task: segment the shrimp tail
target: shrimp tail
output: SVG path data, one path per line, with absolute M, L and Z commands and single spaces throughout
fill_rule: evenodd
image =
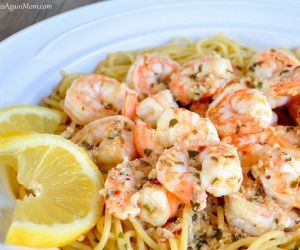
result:
M 133 90 L 130 89 L 126 90 L 124 97 L 122 109 L 122 115 L 123 115 L 134 121 L 136 117 L 136 110 L 138 103 L 138 94 Z

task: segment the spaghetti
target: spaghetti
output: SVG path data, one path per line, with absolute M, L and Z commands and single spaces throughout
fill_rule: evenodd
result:
M 300 229 L 288 232 L 282 231 L 273 231 L 266 233 L 259 237 L 250 237 L 242 233 L 237 236 L 226 222 L 224 215 L 224 210 L 222 201 L 216 201 L 203 211 L 200 219 L 195 217 L 194 213 L 188 206 L 183 209 L 182 217 L 179 221 L 181 228 L 181 233 L 170 235 L 167 240 L 163 240 L 158 236 L 156 231 L 136 218 L 132 218 L 128 220 L 121 220 L 114 217 L 105 209 L 104 203 L 100 204 L 100 208 L 103 212 L 95 227 L 81 237 L 76 242 L 61 248 L 64 250 L 87 250 L 118 249 L 122 250 L 133 249 L 156 249 L 185 250 L 189 248 L 199 249 L 203 246 L 213 249 L 224 249 L 229 250 L 242 249 L 246 248 L 250 250 L 285 249 L 293 249 L 299 245 L 300 233 Z M 130 67 L 134 62 L 138 55 L 148 53 L 166 56 L 181 64 L 205 55 L 213 55 L 217 54 L 225 58 L 230 59 L 236 71 L 242 74 L 246 71 L 250 60 L 255 51 L 248 47 L 233 41 L 222 35 L 212 36 L 195 42 L 189 39 L 180 37 L 173 40 L 168 44 L 157 47 L 139 50 L 135 51 L 111 53 L 102 61 L 96 66 L 95 73 L 102 74 L 124 82 L 128 71 Z M 83 74 L 73 74 L 69 75 L 62 71 L 62 80 L 58 86 L 49 97 L 42 99 L 45 104 L 54 109 L 63 110 L 63 103 L 66 93 L 72 82 Z M 82 127 L 74 122 L 69 122 L 60 129 L 61 135 L 67 138 L 70 138 Z M 300 58 L 300 53 L 298 49 L 294 51 L 290 51 Z M 21 188 L 19 192 L 20 197 L 24 196 L 24 190 Z M 201 229 L 197 228 L 197 223 L 201 225 Z M 193 228 L 197 235 L 192 235 Z M 192 238 L 197 240 L 192 242 Z

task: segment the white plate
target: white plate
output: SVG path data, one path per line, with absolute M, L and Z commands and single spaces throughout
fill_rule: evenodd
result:
M 94 4 L 65 13 L 46 20 L 30 27 L 18 33 L 7 39 L 0 44 L 0 108 L 13 104 L 38 103 L 41 98 L 48 95 L 60 79 L 59 71 L 64 70 L 70 73 L 88 71 L 92 71 L 96 65 L 107 53 L 122 50 L 135 49 L 164 43 L 177 36 L 185 36 L 196 39 L 221 32 L 232 38 L 259 49 L 269 47 L 292 47 L 300 45 L 300 1 L 264 0 L 241 1 L 237 0 L 210 0 L 204 1 L 182 0 L 153 0 L 149 1 L 141 0 L 121 0 Z M 0 208 L 5 205 L 0 198 Z

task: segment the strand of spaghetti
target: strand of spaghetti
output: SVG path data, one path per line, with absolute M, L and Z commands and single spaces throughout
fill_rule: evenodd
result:
M 94 239 L 96 239 L 96 237 L 91 229 L 87 234 L 87 237 L 90 243 L 90 244 L 93 248 L 97 246 L 98 242 Z
M 76 248 L 74 249 L 87 250 L 92 250 L 92 247 L 89 246 L 83 243 L 76 241 L 74 242 L 69 246 Z
M 282 237 L 272 240 L 269 241 L 264 243 L 260 248 L 260 249 L 264 249 L 268 250 L 269 249 L 273 249 L 278 246 L 285 243 L 290 239 L 284 235 Z
M 122 250 L 126 250 L 125 247 L 124 237 L 122 225 L 119 219 L 118 219 L 114 217 L 113 219 L 114 231 L 117 238 L 117 244 L 119 249 Z
M 222 230 L 224 230 L 224 212 L 222 207 L 221 206 L 217 206 L 217 214 L 218 228 Z
M 124 234 L 125 246 L 126 250 L 133 250 L 133 248 L 131 242 L 131 238 L 137 237 L 136 236 L 136 232 L 132 230 L 129 231 Z
M 101 239 L 99 243 L 95 248 L 95 250 L 100 250 L 104 249 L 104 248 L 109 237 L 110 232 L 111 228 L 111 219 L 112 219 L 110 214 L 109 214 L 107 210 L 106 209 L 105 214 L 104 223 L 102 235 Z
M 170 237 L 169 240 L 170 249 L 173 250 L 178 250 L 177 242 L 175 238 L 174 237 Z
M 248 249 L 249 250 L 256 250 L 261 249 L 260 247 L 267 241 L 269 241 L 271 239 L 282 237 L 284 236 L 284 232 L 282 231 L 272 231 L 265 234 L 264 234 L 257 239 L 252 243 Z
M 146 250 L 145 243 L 142 238 L 138 235 L 137 236 L 137 245 L 139 250 Z
M 162 250 L 168 250 L 169 249 L 169 245 L 168 247 L 165 243 L 159 242 L 158 241 L 159 249 Z
M 101 238 L 101 234 L 99 232 L 96 227 L 94 229 L 93 227 L 93 232 L 96 237 L 97 241 L 100 242 Z
M 107 242 L 107 246 L 105 248 L 107 247 L 109 250 L 115 250 L 116 248 L 116 243 L 115 245 L 116 241 L 112 239 Z
M 258 237 L 249 237 L 241 239 L 237 241 L 236 241 L 223 249 L 224 250 L 234 250 L 239 249 L 239 248 L 244 246 L 245 247 L 246 247 L 252 244 Z
M 300 238 L 300 229 L 299 229 L 294 232 L 288 233 L 287 236 L 289 238 L 288 242 L 282 245 L 281 247 L 283 247 L 285 249 L 291 249 L 297 240 L 298 241 Z
M 137 232 L 138 236 L 139 234 L 142 239 L 143 239 L 145 243 L 153 249 L 156 250 L 160 249 L 159 248 L 158 244 L 154 241 L 149 236 L 145 231 L 139 221 L 135 218 L 130 218 L 132 219 L 129 219 L 133 226 Z
M 186 206 L 185 207 L 183 211 L 182 229 L 181 236 L 180 246 L 180 250 L 186 250 L 188 246 L 188 234 L 189 226 L 190 226 L 192 222 L 191 213 L 191 208 L 190 208 Z

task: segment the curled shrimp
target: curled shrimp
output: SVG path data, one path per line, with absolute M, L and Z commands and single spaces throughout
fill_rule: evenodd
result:
M 272 110 L 265 97 L 261 92 L 255 89 L 249 89 L 237 84 L 228 87 L 211 103 L 207 112 L 207 117 L 210 118 L 216 127 L 220 136 L 223 137 L 234 134 L 242 135 L 245 134 L 252 134 L 260 132 L 271 124 L 273 119 Z
M 287 208 L 300 208 L 300 183 L 299 185 L 300 177 L 300 150 L 293 148 L 275 148 L 265 145 L 264 149 L 262 156 L 257 164 L 252 167 L 252 171 L 255 176 L 260 179 L 265 190 L 269 197 L 273 197 L 283 206 Z
M 240 149 L 248 145 L 253 144 L 257 144 L 262 145 L 266 144 L 276 148 L 280 147 L 289 148 L 293 148 L 297 147 L 300 143 L 300 136 L 299 128 L 295 127 L 287 126 L 281 126 L 271 126 L 258 133 L 242 135 L 236 134 L 224 137 L 222 141 L 233 145 Z
M 137 193 L 139 194 L 138 203 L 140 210 L 139 216 L 141 220 L 150 224 L 155 227 L 162 226 L 171 218 L 175 216 L 178 210 L 178 207 L 182 204 L 178 198 L 174 195 L 168 191 L 161 185 L 157 184 L 148 183 Z
M 216 130 L 213 124 L 206 118 L 201 118 L 198 114 L 182 108 L 177 109 L 167 108 L 158 119 L 156 129 L 152 128 L 146 124 L 140 123 L 135 126 L 134 135 L 135 144 L 139 155 L 144 156 L 148 153 L 154 152 L 159 153 L 164 149 L 187 140 L 212 141 L 220 141 Z
M 136 158 L 137 154 L 136 149 L 134 143 L 133 134 L 134 124 L 131 120 L 124 116 L 119 115 L 102 118 L 90 123 L 81 129 L 72 139 L 73 142 L 85 148 L 90 155 L 102 169 L 109 169 L 115 165 L 120 163 L 126 159 L 132 160 Z
M 137 192 L 143 185 L 147 181 L 147 177 L 152 168 L 144 161 L 139 159 L 132 161 L 125 161 L 110 170 L 104 184 L 104 189 L 99 192 L 104 196 L 106 208 L 107 208 L 109 213 L 118 218 L 123 220 L 134 217 L 139 214 L 140 210 L 137 203 L 139 196 Z
M 288 97 L 296 95 L 300 93 L 300 87 L 299 82 L 300 78 L 299 69 L 299 61 L 294 57 L 280 50 L 271 49 L 257 53 L 251 60 L 249 65 L 248 72 L 249 76 L 253 79 L 253 85 L 262 90 L 267 97 L 269 103 L 272 108 L 282 106 L 288 102 L 290 98 Z
M 261 184 L 255 180 L 250 171 L 245 173 L 242 185 L 239 192 L 225 196 L 225 213 L 226 219 L 230 226 L 234 228 L 242 231 L 250 235 L 259 236 L 269 231 L 277 229 L 282 230 L 289 228 L 295 225 L 298 220 L 295 212 L 283 208 L 279 206 L 274 198 L 267 196 Z
M 178 108 L 177 104 L 174 100 L 170 90 L 163 90 L 154 95 L 149 96 L 142 101 L 137 105 L 136 112 L 137 117 L 148 124 L 151 124 L 152 126 L 156 126 L 157 121 L 165 109 L 170 108 Z
M 166 149 L 159 157 L 156 165 L 157 177 L 158 181 L 163 184 L 166 189 L 178 197 L 185 205 L 192 205 L 195 211 L 200 211 L 206 207 L 206 200 L 207 196 L 206 191 L 216 196 L 227 195 L 238 191 L 242 180 L 242 171 L 236 149 L 228 144 L 214 142 L 207 145 L 194 141 L 189 141 L 191 142 L 176 145 L 169 149 Z
M 169 85 L 169 87 L 176 100 L 179 100 L 183 105 L 187 105 L 193 101 L 197 101 L 201 100 L 206 99 L 212 96 L 218 91 L 226 86 L 230 82 L 233 77 L 233 69 L 231 64 L 229 60 L 221 57 L 217 55 L 213 56 L 204 56 L 200 58 L 186 63 L 173 78 Z
M 137 95 L 134 91 L 129 89 L 124 83 L 120 83 L 116 80 L 102 75 L 92 74 L 78 77 L 72 83 L 69 89 L 67 90 L 64 102 L 64 111 L 70 116 L 72 120 L 79 124 L 83 125 L 100 118 L 107 116 L 120 114 L 123 108 L 123 114 L 133 119 L 135 112 L 134 108 L 137 102 Z
M 149 54 L 145 54 L 137 57 L 135 61 L 129 69 L 126 81 L 131 88 L 135 89 L 138 93 L 140 98 L 144 98 L 146 96 L 155 94 L 161 90 L 166 89 L 167 85 L 171 78 L 172 74 L 178 71 L 179 65 L 174 61 L 167 57 L 156 55 Z

